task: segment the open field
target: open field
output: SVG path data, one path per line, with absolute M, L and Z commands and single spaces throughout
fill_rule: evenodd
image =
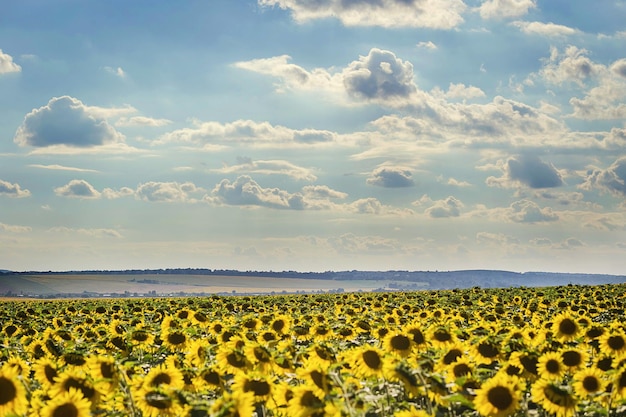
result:
M 109 299 L 17 300 L 0 303 L 0 416 L 38 417 L 103 415 L 115 417 L 233 416 L 268 417 L 424 417 L 623 416 L 626 409 L 626 285 L 450 290 L 409 292 L 141 298 Z
M 369 291 L 382 288 L 387 288 L 391 281 L 383 280 L 345 280 L 340 281 L 319 279 L 308 279 L 283 277 L 279 278 L 246 276 L 195 275 L 191 274 L 139 274 L 135 275 L 117 274 L 35 274 L 31 275 L 9 275 L 0 277 L 0 294 L 7 294 L 8 290 L 15 294 L 24 294 L 42 296 L 57 294 L 78 294 L 82 293 L 111 294 L 168 294 L 183 293 L 187 294 L 214 293 L 263 293 L 331 291 L 341 289 L 348 291 Z M 418 285 L 414 282 L 405 284 Z

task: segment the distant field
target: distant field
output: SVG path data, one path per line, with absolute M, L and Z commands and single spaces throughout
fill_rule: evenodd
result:
M 113 293 L 129 293 L 146 294 L 154 291 L 158 294 L 181 293 L 220 293 L 225 292 L 250 293 L 289 292 L 304 291 L 308 292 L 337 290 L 342 287 L 345 291 L 367 291 L 382 288 L 387 288 L 391 281 L 385 280 L 348 280 L 344 281 L 294 278 L 273 278 L 269 277 L 169 274 L 35 274 L 31 275 L 7 276 L 0 278 L 0 293 L 29 294 L 38 295 L 85 292 L 102 294 Z

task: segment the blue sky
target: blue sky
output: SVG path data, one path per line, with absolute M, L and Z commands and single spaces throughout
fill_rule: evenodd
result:
M 4 5 L 0 20 L 0 270 L 64 270 L 189 267 L 265 270 L 448 270 L 472 268 L 624 274 L 626 260 L 626 2 L 510 0 L 257 0 L 147 1 L 25 0 Z

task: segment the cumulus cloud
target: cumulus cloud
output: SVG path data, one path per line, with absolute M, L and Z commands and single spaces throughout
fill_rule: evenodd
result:
M 563 186 L 563 180 L 560 173 L 553 165 L 542 161 L 539 157 L 532 155 L 521 155 L 515 157 L 509 158 L 502 167 L 504 175 L 500 178 L 492 177 L 488 177 L 486 181 L 487 185 L 492 186 L 513 187 L 523 185 L 533 188 L 549 188 Z
M 101 197 L 101 193 L 94 188 L 88 181 L 75 179 L 69 182 L 68 184 L 55 188 L 54 191 L 56 195 L 65 197 L 85 199 L 97 199 Z
M 297 180 L 314 181 L 318 178 L 313 173 L 311 169 L 304 168 L 283 160 L 251 160 L 240 158 L 239 164 L 224 167 L 213 171 L 225 174 L 244 174 L 281 175 L 287 176 Z
M 52 98 L 45 106 L 33 110 L 25 116 L 24 120 L 15 135 L 14 142 L 21 146 L 44 147 L 59 145 L 81 148 L 87 148 L 123 142 L 125 137 L 116 130 L 101 116 L 111 110 L 86 106 L 78 99 L 66 96 Z
M 31 194 L 28 189 L 22 189 L 20 185 L 16 183 L 11 183 L 0 179 L 0 195 L 8 196 L 9 197 L 18 198 L 29 197 Z
M 358 61 L 353 61 L 343 72 L 343 82 L 348 95 L 369 100 L 379 100 L 386 101 L 398 99 L 406 99 L 416 92 L 416 87 L 413 80 L 413 65 L 396 57 L 394 53 L 376 48 L 372 48 L 367 56 L 361 56 Z
M 449 90 L 443 95 L 447 98 L 456 98 L 469 99 L 479 97 L 484 97 L 485 93 L 479 88 L 474 86 L 466 86 L 462 83 L 450 83 Z
M 605 192 L 608 192 L 619 197 L 626 197 L 626 157 L 620 157 L 610 166 L 606 169 L 594 168 L 587 173 L 584 183 L 579 186 L 581 189 L 590 190 L 595 188 Z
M 511 23 L 511 25 L 519 28 L 523 33 L 530 34 L 534 34 L 547 37 L 564 37 L 573 35 L 577 33 L 577 30 L 563 25 L 555 24 L 551 22 L 547 23 L 539 22 L 516 21 Z
M 535 202 L 528 200 L 520 200 L 511 204 L 507 210 L 508 219 L 514 222 L 523 223 L 538 223 L 555 221 L 559 219 L 558 215 L 554 213 L 552 209 L 548 207 L 540 208 Z
M 543 60 L 543 66 L 538 75 L 550 84 L 560 85 L 566 83 L 574 83 L 581 87 L 584 86 L 585 81 L 601 72 L 603 68 L 602 65 L 594 63 L 588 56 L 588 50 L 582 49 L 570 45 L 562 53 L 555 47 L 551 47 L 549 58 Z
M 437 45 L 435 44 L 431 41 L 422 41 L 417 44 L 417 47 L 420 48 L 426 49 L 433 50 L 437 49 Z
M 418 27 L 438 29 L 452 29 L 463 22 L 462 12 L 467 8 L 462 0 L 422 0 L 418 1 L 396 0 L 329 0 L 325 1 L 291 0 L 258 0 L 259 4 L 265 6 L 277 6 L 291 11 L 293 18 L 298 22 L 304 22 L 315 19 L 338 18 L 345 26 L 379 26 L 388 28 L 407 27 Z
M 310 199 L 346 199 L 349 194 L 335 190 L 325 185 L 311 185 L 302 187 L 302 191 L 305 196 Z
M 401 167 L 387 166 L 383 166 L 373 170 L 366 182 L 369 185 L 373 185 L 391 188 L 411 187 L 415 184 L 412 178 L 411 179 L 412 174 L 410 170 Z
M 193 196 L 193 194 L 203 192 L 203 189 L 190 182 L 181 183 L 175 182 L 155 182 L 151 181 L 139 185 L 134 194 L 140 199 L 152 202 L 165 202 L 169 203 L 178 202 L 193 202 L 197 201 Z
M 264 188 L 249 176 L 241 175 L 233 182 L 227 179 L 222 180 L 212 191 L 210 197 L 207 197 L 207 201 L 218 204 L 249 206 L 258 206 L 281 209 L 303 209 L 302 194 L 292 194 L 284 190 L 276 188 Z
M 153 143 L 158 144 L 170 143 L 170 142 L 193 145 L 208 146 L 243 145 L 257 147 L 264 147 L 280 145 L 303 146 L 311 146 L 319 144 L 336 143 L 336 133 L 327 130 L 307 129 L 297 130 L 278 125 L 273 125 L 267 122 L 257 122 L 250 120 L 237 120 L 231 123 L 207 122 L 195 122 L 193 127 L 174 130 L 163 135 Z
M 426 214 L 432 218 L 439 218 L 460 217 L 460 211 L 464 206 L 463 202 L 452 196 L 448 196 L 447 198 L 439 200 L 432 200 L 426 194 L 417 201 L 413 202 L 413 205 L 420 206 L 428 205 L 424 212 Z
M 484 0 L 479 9 L 479 13 L 483 19 L 499 19 L 514 18 L 522 16 L 528 13 L 529 10 L 536 7 L 536 0 Z
M 13 62 L 13 57 L 5 53 L 0 48 L 0 75 L 4 74 L 11 73 L 21 72 L 21 66 Z

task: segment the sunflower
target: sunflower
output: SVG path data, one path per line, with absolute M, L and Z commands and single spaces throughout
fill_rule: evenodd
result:
M 615 401 L 622 403 L 626 403 L 626 366 L 622 366 L 614 375 L 612 382 L 612 389 L 611 394 Z
M 208 347 L 205 341 L 201 339 L 196 339 L 198 340 L 193 340 L 190 344 L 189 349 L 185 357 L 186 363 L 190 365 L 195 367 L 200 368 L 205 364 L 209 356 Z
M 69 368 L 63 370 L 57 377 L 54 384 L 50 387 L 49 392 L 50 397 L 53 398 L 60 396 L 64 393 L 69 392 L 70 389 L 76 389 L 81 393 L 83 397 L 90 401 L 92 406 L 97 403 L 100 395 L 84 371 L 84 370 L 77 368 Z
M 217 391 L 221 390 L 224 386 L 224 380 L 223 376 L 217 368 L 213 367 L 208 367 L 199 371 L 197 376 L 195 377 L 195 381 L 194 386 L 196 386 L 199 391 Z
M 161 337 L 164 346 L 168 347 L 172 351 L 176 351 L 180 352 L 185 351 L 188 345 L 189 338 L 184 330 L 180 329 L 169 329 L 162 333 Z
M 557 380 L 561 379 L 565 374 L 567 370 L 566 366 L 563 364 L 561 354 L 557 352 L 553 352 L 549 351 L 539 357 L 537 365 L 537 369 L 539 374 L 539 377 L 550 381 Z
M 399 331 L 392 331 L 385 335 L 382 341 L 382 345 L 384 350 L 400 356 L 402 357 L 406 357 L 410 355 L 412 350 L 413 344 L 412 337 Z
M 133 401 L 136 406 L 141 412 L 143 417 L 175 417 L 183 415 L 184 407 L 179 404 L 177 397 L 167 390 L 157 387 L 152 387 L 146 386 L 137 390 L 133 390 L 132 395 Z
M 19 373 L 17 369 L 7 365 L 3 365 L 0 369 L 0 415 L 2 416 L 14 414 L 21 415 L 26 413 L 28 406 L 28 401 L 25 388 L 19 380 Z
M 255 408 L 254 403 L 254 395 L 250 392 L 242 392 L 228 393 L 228 392 L 216 400 L 211 407 L 211 411 L 210 415 L 213 415 L 223 417 L 238 417 L 253 416 Z
M 215 359 L 216 359 L 218 368 L 223 372 L 228 373 L 235 373 L 236 371 L 250 368 L 252 365 L 242 350 L 225 346 L 218 350 Z
M 518 378 L 509 376 L 505 374 L 499 374 L 484 383 L 480 388 L 476 390 L 476 396 L 474 400 L 475 407 L 481 416 L 497 417 L 502 417 L 510 415 L 516 412 L 520 406 L 523 390 Z
M 43 357 L 36 361 L 33 366 L 34 374 L 35 379 L 46 389 L 53 385 L 57 376 L 58 376 L 60 366 L 57 362 L 53 360 L 48 357 Z
M 322 343 L 314 343 L 305 350 L 308 356 L 308 361 L 311 363 L 317 364 L 323 367 L 327 367 L 337 362 L 337 357 L 334 349 L 330 345 Z
M 304 385 L 308 386 L 315 394 L 321 398 L 324 398 L 330 392 L 333 387 L 331 378 L 327 371 L 327 368 L 321 366 L 313 362 L 307 361 L 299 368 L 296 371 L 298 378 L 303 381 Z
M 575 340 L 581 333 L 581 327 L 577 321 L 577 318 L 566 312 L 562 312 L 554 317 L 552 321 L 552 331 L 557 339 L 562 342 L 567 342 Z
M 581 349 L 571 348 L 560 350 L 561 359 L 563 364 L 567 367 L 569 371 L 576 371 L 582 367 L 586 366 L 589 356 L 586 351 Z
M 622 359 L 626 357 L 626 335 L 623 331 L 615 329 L 615 330 L 604 333 L 599 339 L 601 351 L 605 354 L 610 355 L 618 359 Z
M 531 396 L 533 401 L 538 404 L 549 413 L 553 414 L 557 417 L 570 417 L 574 415 L 576 409 L 577 403 L 576 399 L 568 389 L 553 382 L 543 379 L 539 379 L 531 386 Z
M 396 357 L 393 357 L 389 360 L 384 360 L 383 372 L 386 379 L 393 382 L 401 382 L 408 398 L 415 398 L 424 394 L 425 390 L 423 385 L 418 377 L 415 373 L 405 361 L 404 359 L 400 359 Z
M 185 386 L 183 373 L 175 366 L 169 366 L 164 363 L 150 369 L 143 379 L 142 381 L 142 385 L 147 388 L 181 389 Z
M 301 386 L 297 386 L 293 388 L 293 397 L 289 402 L 287 406 L 287 412 L 286 414 L 292 417 L 300 417 L 323 416 L 324 414 L 325 403 L 323 397 L 319 397 L 308 387 L 303 385 Z
M 408 324 L 402 328 L 403 332 L 411 337 L 413 344 L 419 349 L 425 346 L 427 341 L 426 336 L 422 330 L 422 328 L 418 322 L 414 322 Z
M 447 345 L 455 342 L 455 337 L 453 331 L 447 326 L 442 325 L 438 325 L 430 328 L 428 339 L 432 344 L 438 347 L 446 347 Z
M 75 388 L 71 388 L 67 391 L 61 393 L 57 396 L 53 396 L 41 409 L 39 415 L 42 417 L 57 417 L 61 416 L 66 417 L 89 417 L 91 405 L 90 401 L 84 397 L 80 390 Z
M 239 372 L 234 377 L 233 383 L 231 386 L 231 392 L 235 393 L 238 392 L 248 393 L 249 392 L 253 394 L 255 403 L 264 403 L 272 396 L 274 384 L 268 375 L 258 372 L 247 373 Z
M 383 351 L 379 348 L 372 346 L 363 345 L 352 349 L 346 352 L 346 359 L 351 368 L 356 376 L 366 378 L 379 376 L 382 374 L 385 356 Z
M 291 324 L 292 321 L 290 317 L 284 314 L 278 314 L 270 321 L 269 326 L 270 329 L 278 334 L 288 334 L 290 330 Z
M 603 372 L 597 368 L 590 367 L 579 371 L 574 374 L 572 386 L 576 395 L 580 398 L 594 397 L 603 393 L 607 385 L 603 378 Z
M 102 355 L 92 355 L 87 360 L 87 364 L 89 372 L 94 382 L 95 388 L 102 393 L 110 393 L 114 390 L 119 379 L 119 376 L 117 370 L 117 365 L 114 358 Z
M 502 352 L 500 344 L 492 337 L 488 336 L 472 344 L 471 355 L 475 362 L 479 364 L 485 364 L 489 365 L 495 361 L 500 360 Z
M 269 371 L 274 365 L 272 354 L 268 348 L 255 342 L 245 345 L 243 351 L 248 359 L 253 365 L 255 369 L 265 372 Z

